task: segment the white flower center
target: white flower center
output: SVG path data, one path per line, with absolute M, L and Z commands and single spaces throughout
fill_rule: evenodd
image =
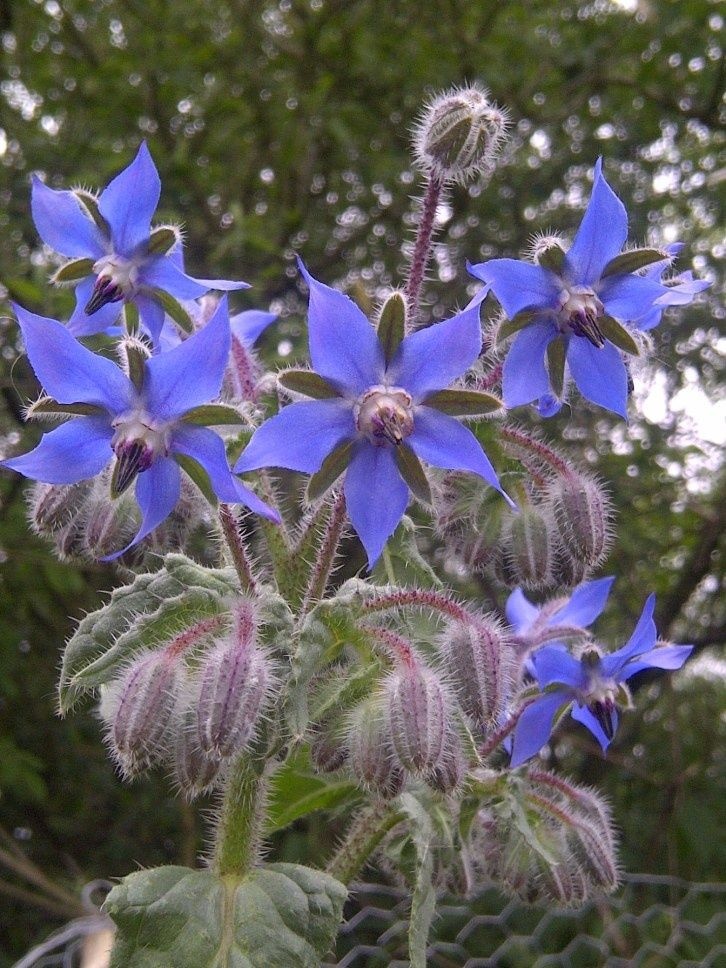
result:
M 359 399 L 354 406 L 354 416 L 357 428 L 374 446 L 383 447 L 387 443 L 398 446 L 412 433 L 414 426 L 411 395 L 400 387 L 372 386 L 370 387 Z
M 139 408 L 118 416 L 111 424 L 115 432 L 111 442 L 111 446 L 118 460 L 113 474 L 112 493 L 116 496 L 128 488 L 133 482 L 138 474 L 148 469 L 157 457 L 168 454 L 171 425 L 158 423 L 144 410 Z
M 84 310 L 89 316 L 108 303 L 119 301 L 132 295 L 136 292 L 138 277 L 138 265 L 133 261 L 113 253 L 97 260 L 92 267 L 97 276 L 92 295 Z
M 598 319 L 604 315 L 604 306 L 592 289 L 578 286 L 565 289 L 561 292 L 560 305 L 556 315 L 558 327 L 562 333 L 568 333 L 587 338 L 595 347 L 600 348 L 605 345 L 605 338 L 598 324 Z

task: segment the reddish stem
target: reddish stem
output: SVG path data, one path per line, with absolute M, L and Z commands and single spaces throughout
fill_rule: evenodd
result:
M 442 181 L 434 175 L 430 174 L 421 206 L 421 212 L 418 230 L 410 265 L 408 278 L 405 285 L 405 293 L 407 298 L 409 310 L 408 324 L 410 328 L 414 328 L 422 284 L 431 251 L 431 244 L 434 231 L 435 217 L 442 188 Z

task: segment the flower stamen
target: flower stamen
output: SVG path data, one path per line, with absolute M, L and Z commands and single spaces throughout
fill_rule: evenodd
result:
M 354 413 L 358 430 L 375 446 L 383 446 L 388 443 L 398 447 L 413 431 L 412 397 L 405 390 L 397 387 L 389 388 L 376 385 L 364 393 L 356 405 Z
M 605 344 L 606 340 L 597 320 L 604 315 L 604 308 L 602 303 L 591 289 L 577 287 L 563 291 L 561 306 L 557 314 L 557 320 L 561 332 L 570 332 L 578 336 L 584 337 L 597 348 L 602 348 Z

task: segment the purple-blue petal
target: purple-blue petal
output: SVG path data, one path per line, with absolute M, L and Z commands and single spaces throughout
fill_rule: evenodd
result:
M 97 259 L 105 253 L 104 239 L 100 231 L 91 218 L 85 215 L 76 196 L 71 191 L 56 191 L 45 185 L 36 175 L 32 178 L 31 210 L 35 224 L 41 239 L 55 251 L 72 258 L 80 258 L 87 257 Z
M 571 695 L 562 689 L 541 696 L 526 707 L 519 719 L 515 728 L 510 766 L 514 768 L 522 764 L 536 754 L 548 740 L 551 734 L 555 715 L 562 705 L 572 700 Z
M 190 277 L 182 270 L 168 256 L 158 255 L 146 261 L 139 267 L 138 280 L 140 285 L 161 289 L 178 299 L 194 299 L 203 295 L 208 291 L 210 287 Z
M 610 187 L 603 175 L 601 159 L 597 160 L 595 167 L 595 176 L 592 194 L 572 246 L 566 254 L 565 264 L 568 280 L 573 284 L 591 286 L 601 277 L 603 269 L 621 250 L 627 238 L 628 227 L 626 210 L 623 204 Z
M 655 605 L 655 595 L 651 594 L 647 598 L 635 628 L 627 643 L 615 652 L 603 657 L 602 663 L 604 672 L 607 676 L 617 678 L 629 660 L 648 652 L 656 645 L 657 632 L 653 616 Z
M 109 420 L 103 417 L 89 416 L 74 418 L 44 435 L 37 447 L 28 453 L 2 462 L 2 466 L 22 474 L 31 479 L 51 484 L 70 484 L 96 476 L 109 462 L 113 454 L 110 444 L 113 433 Z
M 629 321 L 638 318 L 652 309 L 660 297 L 667 293 L 666 288 L 658 282 L 648 278 L 629 274 L 612 276 L 604 280 L 598 288 L 598 293 L 607 314 L 621 320 Z
M 278 318 L 276 314 L 257 310 L 249 310 L 236 314 L 230 318 L 231 334 L 247 346 L 252 345 L 259 337 L 266 328 Z
M 571 711 L 572 718 L 586 727 L 596 739 L 604 752 L 609 747 L 611 740 L 606 735 L 597 719 L 591 711 L 585 706 L 581 706 L 575 702 Z M 614 734 L 617 729 L 619 721 L 619 715 L 617 709 L 613 709 L 610 715 Z
M 289 405 L 259 427 L 234 468 L 236 474 L 264 467 L 279 467 L 312 474 L 319 470 L 324 459 L 339 443 L 355 435 L 356 431 L 351 404 L 343 399 L 335 399 L 306 401 Z
M 21 328 L 28 357 L 35 374 L 49 396 L 61 403 L 86 403 L 101 406 L 114 415 L 132 406 L 135 394 L 132 384 L 119 367 L 109 360 L 89 351 L 76 340 L 63 325 L 54 320 L 36 315 L 14 304 L 14 308 Z
M 110 182 L 99 197 L 99 210 L 110 226 L 114 251 L 129 258 L 138 247 L 149 240 L 151 220 L 159 202 L 161 185 L 158 173 L 145 142 L 142 142 L 134 160 Z
M 83 337 L 106 331 L 117 322 L 122 309 L 123 303 L 119 302 L 108 303 L 90 316 L 86 314 L 84 308 L 90 299 L 97 276 L 91 275 L 80 282 L 77 286 L 75 292 L 76 305 L 66 327 L 68 331 L 76 338 Z
M 537 680 L 541 688 L 553 683 L 557 683 L 569 686 L 575 689 L 580 689 L 585 687 L 587 683 L 587 675 L 581 662 L 576 659 L 558 643 L 553 643 L 542 647 L 532 654 L 531 659 Z
M 505 615 L 510 625 L 518 632 L 523 632 L 530 628 L 539 614 L 540 610 L 526 598 L 522 589 L 518 587 L 510 594 L 505 605 Z
M 526 404 L 550 392 L 550 382 L 545 363 L 545 354 L 549 343 L 559 335 L 553 322 L 542 322 L 524 328 L 515 337 L 504 362 L 502 379 L 503 397 L 506 406 L 510 408 Z
M 558 307 L 562 284 L 556 275 L 548 269 L 523 261 L 505 258 L 490 260 L 484 263 L 468 266 L 470 273 L 488 284 L 507 314 L 511 318 L 521 311 L 531 309 L 554 309 Z
M 310 356 L 313 368 L 341 392 L 349 396 L 358 396 L 367 389 L 382 382 L 384 371 L 384 357 L 383 350 L 374 328 L 354 302 L 346 296 L 314 279 L 299 259 L 299 265 L 310 291 L 308 324 Z
M 387 541 L 401 520 L 409 501 L 409 491 L 397 468 L 393 450 L 386 446 L 377 448 L 366 441 L 359 441 L 346 473 L 345 484 L 345 493 L 348 515 L 367 553 L 369 568 L 372 569 L 380 556 Z
M 581 394 L 591 402 L 610 410 L 627 420 L 627 373 L 620 351 L 610 342 L 599 348 L 593 345 L 585 338 L 572 336 L 569 341 L 567 352 L 567 361 L 571 375 Z
M 181 491 L 181 477 L 179 467 L 171 458 L 160 457 L 145 471 L 138 475 L 135 491 L 135 495 L 142 514 L 142 520 L 139 530 L 130 543 L 120 550 L 101 559 L 103 561 L 112 561 L 141 541 L 163 522 L 173 510 L 179 499 Z
M 561 409 L 563 405 L 563 400 L 559 398 L 552 392 L 547 392 L 541 396 L 537 402 L 536 408 L 540 416 L 544 418 L 548 418 L 556 415 Z
M 229 354 L 231 340 L 227 310 L 226 299 L 222 299 L 208 324 L 188 339 L 172 349 L 154 356 L 147 362 L 144 389 L 144 396 L 150 415 L 161 420 L 171 420 L 200 405 L 215 400 L 219 395 Z
M 156 350 L 161 349 L 161 336 L 166 320 L 165 311 L 162 305 L 154 298 L 141 294 L 136 294 L 131 301 L 137 306 L 142 325 L 151 337 Z M 178 345 L 179 340 L 173 345 Z
M 460 313 L 448 320 L 417 331 L 403 339 L 386 373 L 386 383 L 406 388 L 416 404 L 435 391 L 446 388 L 475 362 L 480 353 L 482 341 L 479 308 L 476 306 Z
M 653 668 L 669 670 L 680 669 L 693 650 L 693 645 L 664 645 L 652 649 L 627 662 L 621 671 L 621 680 L 625 681 L 640 671 Z
M 570 625 L 584 628 L 588 626 L 600 615 L 604 608 L 615 576 L 611 576 L 580 584 L 575 588 L 568 602 L 549 617 L 547 624 L 551 626 L 556 625 Z

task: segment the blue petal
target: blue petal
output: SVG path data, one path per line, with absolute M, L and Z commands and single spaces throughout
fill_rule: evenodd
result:
M 654 648 L 657 637 L 657 633 L 653 616 L 655 605 L 655 595 L 651 593 L 646 600 L 644 607 L 634 630 L 628 641 L 622 648 L 611 654 L 603 657 L 602 664 L 605 675 L 616 678 L 628 660 L 647 652 Z
M 191 409 L 216 399 L 219 395 L 229 354 L 231 340 L 226 300 L 222 298 L 210 322 L 202 329 L 173 349 L 153 356 L 147 363 L 144 395 L 149 413 L 159 420 L 172 420 Z
M 578 285 L 591 286 L 600 278 L 607 263 L 620 252 L 627 238 L 627 215 L 624 205 L 609 186 L 601 172 L 601 158 L 595 165 L 595 179 L 591 197 L 572 246 L 566 255 L 566 267 L 569 281 Z
M 28 453 L 2 462 L 2 466 L 18 472 L 31 479 L 52 484 L 70 484 L 96 476 L 109 462 L 113 454 L 110 443 L 114 433 L 107 418 L 94 416 L 74 418 L 44 435 L 37 447 Z
M 536 677 L 541 688 L 553 683 L 557 683 L 570 686 L 574 689 L 580 689 L 585 687 L 587 683 L 587 675 L 581 662 L 574 658 L 567 650 L 562 648 L 560 643 L 553 643 L 538 649 L 531 657 Z
M 539 614 L 540 610 L 526 598 L 521 588 L 518 587 L 510 594 L 505 605 L 505 614 L 510 625 L 518 632 L 523 632 L 531 627 Z
M 515 728 L 512 755 L 510 764 L 512 768 L 518 766 L 536 754 L 548 740 L 552 731 L 553 720 L 559 708 L 572 699 L 569 693 L 561 690 L 543 695 L 526 707 L 519 719 Z
M 263 467 L 280 467 L 314 474 L 320 467 L 326 456 L 343 440 L 354 437 L 356 433 L 351 404 L 341 399 L 331 399 L 300 402 L 285 407 L 277 414 L 261 425 L 255 433 L 235 466 L 235 472 L 240 473 Z
M 630 326 L 643 332 L 649 331 L 656 327 L 660 324 L 665 306 L 656 307 L 649 312 L 635 320 L 628 320 Z
M 171 443 L 171 451 L 189 456 L 198 462 L 208 474 L 214 492 L 222 501 L 230 503 L 242 503 L 256 512 L 279 523 L 279 516 L 253 493 L 234 477 L 228 463 L 224 442 L 213 430 L 203 427 L 177 426 L 174 431 Z
M 620 351 L 611 343 L 607 342 L 600 348 L 594 346 L 585 338 L 572 336 L 569 341 L 567 352 L 567 360 L 572 378 L 583 396 L 591 402 L 610 410 L 627 419 L 627 373 Z
M 580 584 L 573 592 L 568 603 L 551 615 L 546 623 L 551 626 L 565 624 L 584 628 L 591 624 L 603 611 L 615 576 L 611 576 Z
M 132 302 L 137 306 L 142 324 L 151 337 L 156 349 L 160 348 L 162 331 L 165 323 L 165 311 L 161 304 L 151 297 L 139 294 L 132 298 Z M 177 339 L 173 345 L 178 345 L 181 341 Z
M 382 552 L 387 540 L 397 527 L 409 503 L 409 490 L 398 471 L 392 449 L 386 446 L 377 448 L 366 441 L 359 441 L 345 477 L 345 493 L 348 515 L 367 553 L 369 568 L 372 569 Z
M 201 282 L 194 279 L 181 270 L 168 256 L 156 256 L 140 265 L 138 277 L 139 285 L 161 289 L 178 299 L 193 299 L 204 295 L 210 287 Z
M 148 242 L 152 217 L 158 205 L 161 187 L 159 176 L 145 142 L 142 142 L 134 161 L 113 179 L 99 197 L 99 210 L 110 226 L 114 249 L 120 255 L 130 257 L 141 244 Z
M 581 706 L 575 702 L 571 712 L 572 718 L 586 727 L 596 739 L 604 752 L 609 747 L 611 740 L 607 737 L 594 714 L 585 706 Z M 613 727 L 613 734 L 617 729 L 619 718 L 618 709 L 614 709 L 611 714 L 611 719 Z
M 504 362 L 503 371 L 503 396 L 505 404 L 509 408 L 526 404 L 548 393 L 550 389 L 550 381 L 545 365 L 545 354 L 549 343 L 559 335 L 552 321 L 528 326 L 516 335 Z
M 181 477 L 179 468 L 173 460 L 161 456 L 145 471 L 138 475 L 135 491 L 136 498 L 142 513 L 142 521 L 139 530 L 131 542 L 122 549 L 101 559 L 103 561 L 111 561 L 117 558 L 146 537 L 168 517 L 178 502 L 181 491 Z
M 386 383 L 406 388 L 416 404 L 433 392 L 447 387 L 476 361 L 480 352 L 482 341 L 479 308 L 475 306 L 445 321 L 415 332 L 402 341 L 386 373 Z
M 60 403 L 87 403 L 101 406 L 113 414 L 126 410 L 132 405 L 135 395 L 134 387 L 124 373 L 112 362 L 86 349 L 57 321 L 31 313 L 14 304 L 13 308 L 17 314 L 31 366 L 47 394 Z
M 703 291 L 711 286 L 711 282 L 706 280 L 694 279 L 692 272 L 688 271 L 679 276 L 680 282 L 665 287 L 666 291 L 657 300 L 657 304 L 664 306 L 673 305 L 685 305 L 693 301 L 695 295 Z
M 556 415 L 561 409 L 563 405 L 563 400 L 559 398 L 552 392 L 547 392 L 540 397 L 536 406 L 539 415 L 544 418 L 548 418 Z
M 384 359 L 383 350 L 374 328 L 353 301 L 343 294 L 315 280 L 307 271 L 300 260 L 300 269 L 310 289 L 308 325 L 310 357 L 314 370 L 327 379 L 342 393 L 351 396 L 358 396 L 367 389 L 382 382 L 384 370 Z
M 525 309 L 557 309 L 563 285 L 554 273 L 537 265 L 514 259 L 496 259 L 475 265 L 468 265 L 469 272 L 489 285 L 510 319 Z
M 56 191 L 46 186 L 37 176 L 33 176 L 32 184 L 31 207 L 33 218 L 39 234 L 43 241 L 57 252 L 73 258 L 86 257 L 97 259 L 105 253 L 104 239 L 100 231 L 91 218 L 85 215 L 76 196 L 71 191 Z
M 276 314 L 257 310 L 250 310 L 236 314 L 230 318 L 231 333 L 246 346 L 252 345 L 267 327 L 278 318 Z
M 106 331 L 117 322 L 123 303 L 119 302 L 109 303 L 102 307 L 90 316 L 85 313 L 84 308 L 91 297 L 96 278 L 92 275 L 78 283 L 75 291 L 76 305 L 66 328 L 76 338 L 83 337 Z
M 695 647 L 689 645 L 666 645 L 657 647 L 637 656 L 637 658 L 627 663 L 621 672 L 621 680 L 628 679 L 637 673 L 644 670 L 654 668 L 670 670 L 680 669 Z
M 472 432 L 452 417 L 427 406 L 418 406 L 414 413 L 414 430 L 406 441 L 419 457 L 434 466 L 446 469 L 471 472 L 479 475 L 501 493 L 512 503 L 501 487 L 496 473 L 479 442 Z
M 467 310 L 475 307 L 479 307 L 486 298 L 491 290 L 490 285 L 484 285 L 472 298 L 464 308 Z
M 631 275 L 620 275 L 607 278 L 598 289 L 598 294 L 608 314 L 619 319 L 628 321 L 640 317 L 652 309 L 658 299 L 668 292 L 660 283 L 647 278 Z

